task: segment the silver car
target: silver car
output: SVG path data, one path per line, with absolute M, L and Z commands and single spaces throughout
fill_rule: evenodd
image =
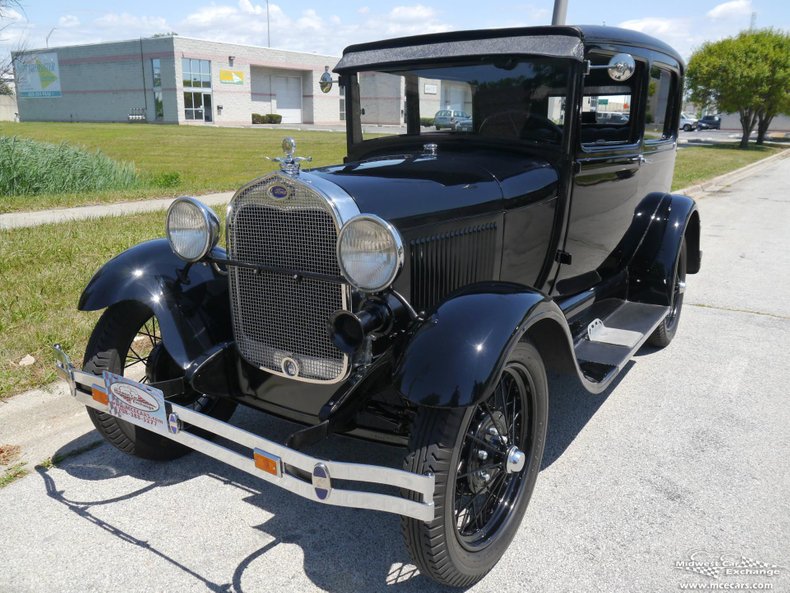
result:
M 679 125 L 680 128 L 685 131 L 691 131 L 695 129 L 698 121 L 697 118 L 691 117 L 684 113 L 681 113 Z
M 435 114 L 434 123 L 436 130 L 440 130 L 444 128 L 454 129 L 457 119 L 467 119 L 472 117 L 464 111 L 446 109 L 448 110 L 440 110 Z

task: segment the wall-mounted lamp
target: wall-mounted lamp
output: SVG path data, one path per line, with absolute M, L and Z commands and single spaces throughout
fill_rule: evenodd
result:
M 234 65 L 235 56 L 230 55 L 229 57 L 228 55 L 228 62 L 231 67 Z
M 223 105 L 219 104 L 221 105 L 217 105 L 217 115 L 222 115 Z

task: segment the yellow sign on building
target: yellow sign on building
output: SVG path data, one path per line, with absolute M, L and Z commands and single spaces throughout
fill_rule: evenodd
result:
M 220 83 L 225 84 L 231 84 L 240 85 L 244 84 L 244 71 L 238 70 L 220 69 L 219 73 Z

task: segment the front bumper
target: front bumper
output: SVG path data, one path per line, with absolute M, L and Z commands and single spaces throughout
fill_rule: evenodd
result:
M 303 497 L 323 504 L 388 512 L 430 522 L 434 517 L 433 499 L 435 483 L 434 475 L 420 475 L 388 467 L 326 460 L 310 456 L 180 405 L 165 402 L 168 422 L 164 427 L 152 428 L 150 423 L 125 416 L 124 420 L 154 432 Z M 118 417 L 108 404 L 108 393 L 104 378 L 76 369 L 59 345 L 55 345 L 58 372 L 67 381 L 72 395 L 80 402 L 99 411 Z M 334 488 L 333 480 L 370 483 L 400 488 L 421 494 L 420 501 L 392 495 L 357 490 Z M 197 427 L 245 447 L 252 453 L 247 456 L 182 429 L 185 424 Z M 312 476 L 312 481 L 307 481 L 283 471 L 284 466 L 296 468 Z

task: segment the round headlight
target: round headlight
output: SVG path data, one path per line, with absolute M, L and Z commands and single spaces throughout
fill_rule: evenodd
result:
M 172 249 L 176 255 L 185 260 L 191 262 L 197 261 L 206 255 L 217 243 L 219 236 L 219 221 L 215 213 L 209 208 L 194 198 L 186 197 L 180 197 L 175 200 L 168 209 L 166 224 L 166 234 Z
M 394 227 L 377 216 L 371 215 L 358 215 L 347 222 L 343 227 L 338 238 L 338 261 L 343 276 L 356 288 L 364 292 L 376 292 L 387 288 L 395 279 L 403 263 L 403 249 L 401 237 Z

